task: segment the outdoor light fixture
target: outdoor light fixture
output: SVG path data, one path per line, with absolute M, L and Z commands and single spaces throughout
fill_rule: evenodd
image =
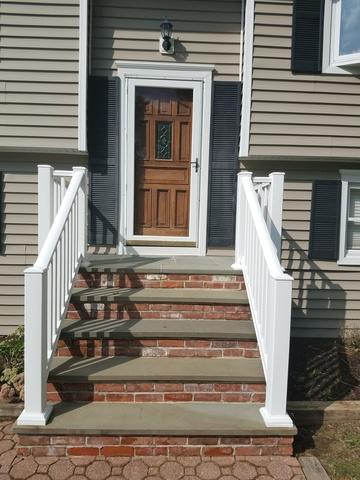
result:
M 159 51 L 163 54 L 173 54 L 174 52 L 174 41 L 172 38 L 171 39 L 173 26 L 171 22 L 170 23 L 166 17 L 163 22 L 160 25 L 161 34 L 160 41 Z

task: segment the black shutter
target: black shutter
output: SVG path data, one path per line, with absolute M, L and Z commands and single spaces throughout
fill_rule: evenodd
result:
M 309 258 L 316 260 L 338 260 L 339 238 L 340 217 L 341 195 L 341 182 L 334 180 L 315 180 L 313 184 L 311 211 L 310 244 L 309 245 Z
M 324 0 L 294 0 L 293 11 L 292 55 L 292 69 L 293 73 L 298 73 L 319 74 L 322 70 L 322 56 L 323 34 L 323 22 Z
M 95 77 L 90 77 L 88 89 L 88 138 L 89 160 L 89 243 L 97 245 L 116 245 L 118 241 L 119 184 L 119 135 L 120 85 L 119 78 Z
M 208 246 L 228 246 L 233 244 L 235 234 L 236 178 L 239 162 L 239 144 L 241 101 L 241 82 L 221 82 L 214 82 L 213 89 L 212 119 L 211 126 L 210 170 L 209 191 L 208 234 Z

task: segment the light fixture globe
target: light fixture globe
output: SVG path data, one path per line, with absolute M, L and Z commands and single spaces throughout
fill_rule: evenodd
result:
M 163 22 L 160 25 L 161 35 L 162 39 L 162 43 L 161 45 L 164 52 L 170 52 L 173 48 L 173 43 L 171 39 L 173 26 L 171 22 L 170 23 L 166 17 Z

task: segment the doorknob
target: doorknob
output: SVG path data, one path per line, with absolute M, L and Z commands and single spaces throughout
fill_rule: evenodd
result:
M 195 172 L 197 173 L 200 167 L 199 163 L 199 159 L 197 157 L 196 160 L 192 162 L 190 162 L 190 164 L 195 166 Z

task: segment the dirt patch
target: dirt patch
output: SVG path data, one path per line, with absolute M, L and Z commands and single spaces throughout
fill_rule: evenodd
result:
M 318 458 L 326 470 L 332 480 L 360 480 L 360 425 L 348 424 L 333 424 L 325 425 L 320 428 L 312 427 L 299 429 L 299 433 L 295 441 L 295 452 L 297 456 L 304 455 L 313 455 Z
M 345 400 L 360 400 L 360 346 L 351 339 L 310 339 L 296 338 L 291 341 L 289 372 L 289 385 L 288 400 L 317 400 L 322 401 Z

